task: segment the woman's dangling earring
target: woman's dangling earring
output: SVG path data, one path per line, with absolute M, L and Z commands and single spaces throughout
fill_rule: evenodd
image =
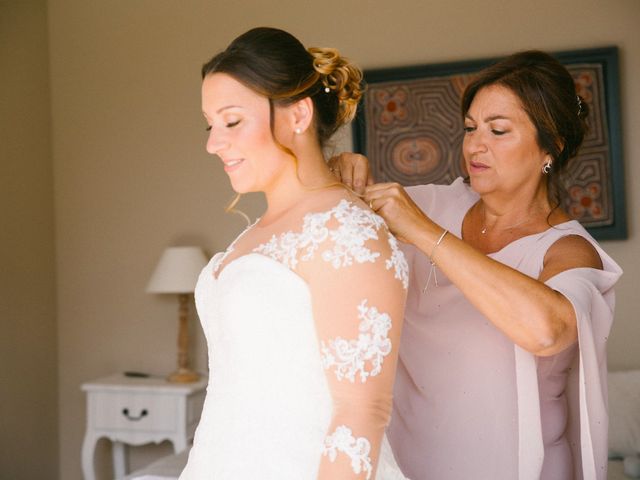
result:
M 552 163 L 550 159 L 548 159 L 546 164 L 542 167 L 542 171 L 544 174 L 548 174 L 551 171 Z

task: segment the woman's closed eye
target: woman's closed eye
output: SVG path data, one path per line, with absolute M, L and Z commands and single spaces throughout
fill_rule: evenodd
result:
M 235 121 L 226 123 L 225 122 L 225 127 L 228 128 L 232 128 L 236 126 L 240 123 L 240 120 Z M 213 127 L 213 125 L 209 125 L 206 127 L 206 131 L 211 131 Z

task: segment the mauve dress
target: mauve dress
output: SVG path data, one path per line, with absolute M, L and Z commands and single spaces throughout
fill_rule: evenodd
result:
M 604 270 L 581 268 L 562 272 L 545 283 L 565 295 L 573 304 L 578 321 L 579 342 L 553 357 L 536 357 L 516 346 L 469 303 L 459 290 L 438 270 L 438 287 L 432 282 L 427 291 L 422 293 L 431 266 L 427 257 L 412 246 L 403 247 L 410 269 L 410 283 L 394 395 L 394 408 L 388 434 L 396 458 L 405 475 L 413 480 L 481 479 L 485 480 L 572 479 L 606 479 L 607 452 L 606 367 L 605 344 L 613 318 L 614 296 L 613 287 L 622 271 L 577 221 L 569 221 L 539 234 L 524 237 L 488 256 L 537 279 L 542 267 L 545 253 L 556 240 L 567 235 L 581 235 L 594 245 L 602 259 Z M 448 186 L 428 185 L 408 188 L 409 194 L 428 216 L 460 238 L 463 217 L 479 196 L 459 178 Z

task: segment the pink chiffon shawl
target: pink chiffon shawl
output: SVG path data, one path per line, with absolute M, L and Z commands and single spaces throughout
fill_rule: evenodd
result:
M 535 278 L 539 275 L 547 249 L 561 236 L 578 235 L 592 242 L 602 259 L 604 270 L 581 268 L 562 272 L 545 283 L 565 295 L 574 306 L 578 323 L 578 344 L 553 357 L 536 357 L 513 344 L 470 304 L 457 288 L 439 271 L 437 288 L 432 284 L 426 292 L 422 292 L 429 273 L 430 264 L 427 257 L 409 245 L 404 248 L 410 267 L 410 285 L 394 397 L 394 410 L 388 432 L 394 453 L 405 475 L 413 480 L 480 479 L 529 480 L 563 478 L 606 479 L 607 441 L 606 341 L 613 320 L 614 286 L 622 271 L 577 221 L 570 221 L 536 234 L 516 240 L 490 257 Z M 428 216 L 460 238 L 463 217 L 479 196 L 459 178 L 449 186 L 428 185 L 408 188 L 409 194 Z

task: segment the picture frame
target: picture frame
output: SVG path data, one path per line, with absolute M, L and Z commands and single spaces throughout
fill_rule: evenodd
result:
M 461 149 L 463 134 L 463 124 L 460 111 L 460 99 L 466 85 L 476 72 L 496 62 L 501 58 L 487 58 L 465 61 L 368 70 L 363 71 L 366 90 L 352 126 L 354 151 L 368 156 L 373 177 L 379 182 L 397 182 L 405 186 L 431 183 L 448 184 L 458 177 L 465 175 Z M 562 179 L 567 191 L 561 200 L 562 206 L 598 240 L 627 239 L 624 177 L 621 136 L 619 86 L 619 62 L 617 46 L 550 53 L 565 65 L 573 76 L 579 94 L 588 104 L 590 111 L 587 121 L 589 128 L 577 157 L 571 161 Z

